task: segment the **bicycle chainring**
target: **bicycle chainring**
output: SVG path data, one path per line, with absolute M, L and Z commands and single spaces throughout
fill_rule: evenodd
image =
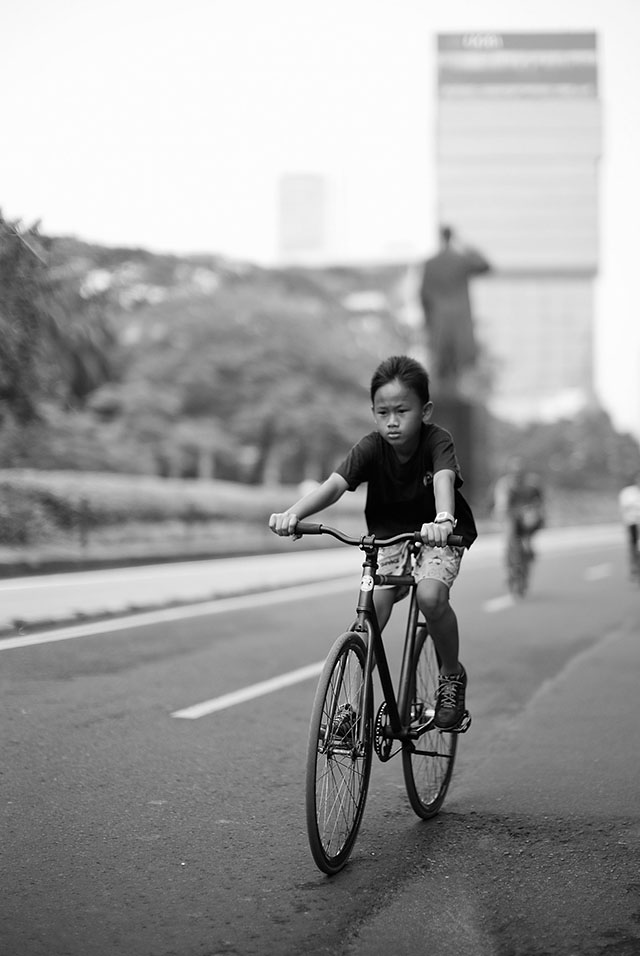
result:
M 393 754 L 391 752 L 393 742 L 393 738 L 386 736 L 385 732 L 388 725 L 387 712 L 387 706 L 386 701 L 381 704 L 376 717 L 374 728 L 374 749 L 379 759 L 383 762 L 388 761 Z

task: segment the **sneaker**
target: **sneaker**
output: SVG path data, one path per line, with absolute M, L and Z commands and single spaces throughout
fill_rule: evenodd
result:
M 458 674 L 440 676 L 434 720 L 435 726 L 442 730 L 451 730 L 459 725 L 465 713 L 465 693 L 467 681 L 466 672 L 463 667 Z
M 354 733 L 356 717 L 356 713 L 353 707 L 349 704 L 343 704 L 337 709 L 333 722 L 332 733 L 334 737 L 339 743 L 347 745 L 352 745 L 354 741 Z

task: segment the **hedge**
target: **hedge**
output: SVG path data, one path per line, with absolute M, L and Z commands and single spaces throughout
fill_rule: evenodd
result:
M 264 523 L 267 515 L 291 504 L 301 493 L 297 488 L 260 487 L 217 481 L 187 481 L 122 474 L 0 469 L 0 544 L 26 544 L 79 529 L 86 531 L 129 523 L 148 524 L 176 521 L 191 524 L 220 520 Z M 362 512 L 362 502 L 347 494 L 340 510 L 347 513 Z

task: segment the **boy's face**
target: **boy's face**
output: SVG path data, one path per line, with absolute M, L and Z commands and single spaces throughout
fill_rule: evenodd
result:
M 416 447 L 422 423 L 430 418 L 433 406 L 431 402 L 423 404 L 415 392 L 398 380 L 393 381 L 379 388 L 375 395 L 372 410 L 377 430 L 383 439 L 399 453 L 411 453 Z

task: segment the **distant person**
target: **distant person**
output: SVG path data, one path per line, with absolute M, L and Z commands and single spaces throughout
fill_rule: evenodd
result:
M 633 481 L 621 490 L 618 497 L 619 508 L 623 523 L 626 529 L 629 549 L 630 571 L 632 579 L 637 579 L 640 575 L 639 529 L 640 525 L 640 473 L 638 473 Z
M 493 509 L 494 517 L 504 525 L 506 541 L 506 550 L 508 554 L 510 538 L 515 535 L 521 539 L 524 550 L 529 560 L 535 557 L 532 544 L 533 535 L 545 525 L 545 506 L 542 485 L 538 477 L 527 471 L 523 459 L 516 455 L 508 462 L 507 471 L 495 484 Z
M 433 371 L 440 384 L 455 386 L 462 373 L 475 367 L 478 351 L 474 330 L 469 293 L 469 278 L 491 270 L 488 261 L 478 252 L 455 241 L 453 230 L 445 225 L 440 231 L 441 250 L 424 264 L 420 296 L 425 319 Z

